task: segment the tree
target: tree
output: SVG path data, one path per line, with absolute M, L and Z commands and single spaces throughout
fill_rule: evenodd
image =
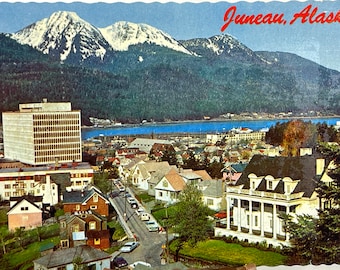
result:
M 192 247 L 196 246 L 198 242 L 206 240 L 208 236 L 208 233 L 211 228 L 211 222 L 208 218 L 209 214 L 211 210 L 205 205 L 202 199 L 202 192 L 193 185 L 187 185 L 184 189 L 180 194 L 179 199 L 173 214 L 169 218 L 169 223 L 173 228 L 174 233 L 178 234 L 178 237 L 174 240 L 174 244 L 176 248 L 175 255 L 175 260 L 178 261 L 179 252 L 183 247 L 186 243 L 187 244 Z
M 295 263 L 303 263 L 301 264 L 307 263 L 312 260 L 317 236 L 316 231 L 316 223 L 317 223 L 316 219 L 311 216 L 307 215 L 298 215 L 294 222 L 292 217 L 282 214 L 281 218 L 283 219 L 285 226 L 286 231 L 290 233 L 290 237 L 292 244 L 292 255 L 294 253 Z
M 334 162 L 334 166 L 327 174 L 334 180 L 329 183 L 320 182 L 318 189 L 318 194 L 321 201 L 321 208 L 319 211 L 319 218 L 317 224 L 317 250 L 316 255 L 319 256 L 315 258 L 318 263 L 321 259 L 325 263 L 340 263 L 340 150 L 339 146 L 335 146 L 332 144 L 324 144 L 320 146 L 321 153 L 323 153 Z
M 317 192 L 320 199 L 320 207 L 317 220 L 309 216 L 298 216 L 296 222 L 289 221 L 288 231 L 290 232 L 292 241 L 294 245 L 292 250 L 294 254 L 305 262 L 311 261 L 316 264 L 327 263 L 325 264 L 340 263 L 340 148 L 331 144 L 320 144 L 319 147 L 320 152 L 329 160 L 333 160 L 334 167 L 327 173 L 334 181 L 327 183 L 320 181 L 318 185 Z
M 311 125 L 300 120 L 294 120 L 289 122 L 286 128 L 283 133 L 283 138 L 282 145 L 284 148 L 284 155 L 289 156 L 295 156 L 299 155 L 299 148 L 306 146 L 313 146 L 313 135 L 316 135 L 316 128 Z
M 6 246 L 6 239 L 10 233 L 6 227 L 0 227 L 0 240 L 3 251 L 3 254 L 6 254 L 7 253 Z

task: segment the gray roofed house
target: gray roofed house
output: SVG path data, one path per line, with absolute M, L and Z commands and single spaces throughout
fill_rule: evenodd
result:
M 72 266 L 74 261 L 75 261 L 79 258 L 82 264 L 89 266 L 94 267 L 93 269 L 99 270 L 110 269 L 110 263 L 111 255 L 100 250 L 91 247 L 89 246 L 83 245 L 72 248 L 60 250 L 55 251 L 44 256 L 34 261 L 34 270 L 62 269 L 60 267 L 67 267 L 65 268 Z
M 275 246 L 290 245 L 289 235 L 284 229 L 284 220 L 279 217 L 283 214 L 294 216 L 306 214 L 317 217 L 319 205 L 319 199 L 316 192 L 317 185 L 328 166 L 327 160 L 313 155 L 293 157 L 271 157 L 259 155 L 255 155 L 244 170 L 241 176 L 234 186 L 228 185 L 226 193 L 227 212 L 229 208 L 231 213 L 227 213 L 227 228 L 215 228 L 215 235 L 227 235 L 254 242 L 266 242 Z
M 211 209 L 216 211 L 220 211 L 221 209 L 221 205 L 223 193 L 223 184 L 222 180 L 206 180 L 199 183 L 198 182 L 198 187 L 201 192 L 202 190 L 204 203 Z

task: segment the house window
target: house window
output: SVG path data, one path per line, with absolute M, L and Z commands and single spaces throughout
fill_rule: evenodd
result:
M 28 211 L 28 207 L 27 206 L 25 207 L 21 207 L 21 211 Z
M 74 224 L 71 229 L 72 229 L 72 232 L 79 232 L 79 224 Z
M 207 199 L 207 205 L 211 205 L 210 206 L 214 204 L 214 203 L 213 199 Z
M 100 245 L 100 238 L 95 238 L 94 241 L 95 246 L 96 245 Z
M 97 205 L 91 205 L 90 208 L 92 210 L 96 210 L 97 209 Z
M 252 181 L 252 189 L 255 189 L 255 181 Z
M 7 189 L 11 189 L 11 185 L 9 184 L 5 184 L 4 188 Z
M 89 229 L 91 230 L 95 230 L 96 228 L 96 222 L 94 221 L 90 221 L 89 224 Z
M 61 243 L 61 248 L 68 248 L 69 247 L 69 243 L 68 240 L 61 240 L 60 245 Z
M 254 221 L 256 228 L 258 225 L 258 216 L 255 216 L 255 223 Z
M 163 193 L 161 192 L 159 192 L 159 197 L 163 197 Z
M 60 227 L 63 229 L 66 228 L 66 222 L 64 221 L 60 223 Z
M 271 190 L 273 189 L 273 183 L 274 182 L 270 181 L 268 183 L 268 189 Z
M 163 181 L 163 187 L 168 187 L 168 182 L 167 181 Z
M 98 194 L 94 194 L 93 198 L 93 202 L 98 202 Z

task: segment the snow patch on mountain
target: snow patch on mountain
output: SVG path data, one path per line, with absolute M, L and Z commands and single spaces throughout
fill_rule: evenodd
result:
M 80 52 L 83 59 L 93 56 L 103 58 L 107 50 L 106 45 L 107 43 L 101 34 L 99 30 L 79 17 L 75 12 L 59 11 L 54 13 L 48 18 L 43 19 L 13 34 L 12 37 L 21 44 L 26 44 L 31 46 L 46 54 L 57 51 L 60 55 L 60 59 L 64 60 L 72 53 Z
M 130 45 L 134 45 L 147 43 L 148 44 L 153 44 L 168 48 L 184 53 L 189 54 L 193 54 L 176 40 L 169 35 L 158 29 L 146 24 L 139 24 L 123 21 L 119 21 L 110 26 L 103 28 L 99 28 L 102 34 L 115 51 L 127 51 Z

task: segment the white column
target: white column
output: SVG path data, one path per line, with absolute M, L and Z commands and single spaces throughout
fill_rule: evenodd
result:
M 249 201 L 249 234 L 252 234 L 253 221 L 252 208 L 252 201 Z
M 262 201 L 260 204 L 260 221 L 261 233 L 261 237 L 264 237 L 264 204 Z
M 274 204 L 273 207 L 273 218 L 272 216 L 273 223 L 272 221 L 273 225 L 273 239 L 276 239 L 277 235 L 277 213 L 276 204 Z
M 284 233 L 286 234 L 285 237 L 285 241 L 289 242 L 290 240 L 290 236 L 289 232 Z M 290 213 L 290 206 L 288 206 L 290 205 L 286 206 L 286 215 L 288 216 Z
M 238 230 L 240 233 L 241 229 L 241 201 L 238 197 L 238 221 L 239 219 L 238 226 Z
M 226 195 L 226 210 L 227 218 L 226 216 L 227 220 L 227 230 L 230 230 L 230 210 L 229 199 L 226 193 L 225 197 Z

